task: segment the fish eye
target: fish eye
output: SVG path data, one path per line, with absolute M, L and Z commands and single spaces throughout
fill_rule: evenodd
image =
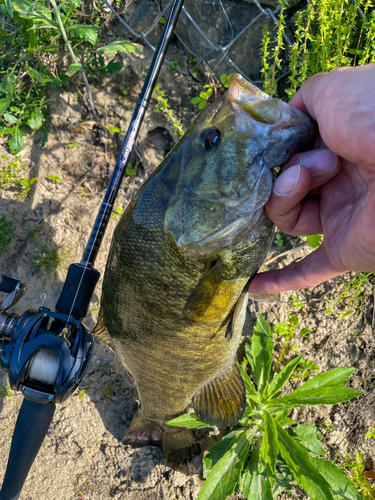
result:
M 213 127 L 209 128 L 207 128 L 202 131 L 199 137 L 199 142 L 202 147 L 206 150 L 210 149 L 217 144 L 218 144 L 221 133 L 217 128 Z

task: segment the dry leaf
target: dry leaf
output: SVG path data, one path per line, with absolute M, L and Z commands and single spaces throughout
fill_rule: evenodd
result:
M 72 124 L 68 126 L 68 130 L 69 130 L 76 133 L 80 133 L 93 129 L 94 126 L 99 126 L 100 124 L 93 120 L 87 120 L 89 121 L 79 122 L 75 124 Z

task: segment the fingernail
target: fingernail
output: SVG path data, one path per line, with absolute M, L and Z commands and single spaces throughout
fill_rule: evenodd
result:
M 282 196 L 286 195 L 294 191 L 299 179 L 300 173 L 300 164 L 291 167 L 284 171 L 275 181 L 274 185 L 273 190 L 277 195 Z
M 301 157 L 300 162 L 303 165 L 307 167 L 310 172 L 312 178 L 320 178 L 328 176 L 332 171 L 336 168 L 338 159 L 336 154 L 328 149 L 321 149 L 314 151 L 310 152 Z

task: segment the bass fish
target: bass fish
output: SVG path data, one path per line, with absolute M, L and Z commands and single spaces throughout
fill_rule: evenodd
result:
M 273 99 L 237 74 L 231 78 L 228 91 L 200 113 L 178 143 L 143 185 L 122 216 L 114 232 L 105 272 L 98 325 L 93 333 L 102 338 L 108 338 L 133 378 L 138 390 L 141 406 L 124 436 L 124 442 L 134 446 L 161 445 L 167 455 L 188 456 L 196 441 L 191 430 L 165 425 L 168 421 L 183 413 L 191 401 L 199 418 L 222 429 L 235 425 L 241 418 L 246 407 L 245 387 L 236 363 L 236 353 L 241 337 L 248 299 L 247 291 L 249 280 L 257 272 L 267 255 L 273 235 L 273 225 L 263 210 L 271 193 L 273 181 L 272 169 L 284 163 L 312 137 L 316 127 L 306 115 L 278 99 Z

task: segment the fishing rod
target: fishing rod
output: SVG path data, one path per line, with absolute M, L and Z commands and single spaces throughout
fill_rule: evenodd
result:
M 174 0 L 169 16 L 165 25 L 130 123 L 119 157 L 97 216 L 81 262 L 70 265 L 65 282 L 54 312 L 42 305 L 38 310 L 28 310 L 19 316 L 7 311 L 18 302 L 26 290 L 26 285 L 19 281 L 0 274 L 0 291 L 9 294 L 0 306 L 0 366 L 8 372 L 10 388 L 21 391 L 24 397 L 15 427 L 7 466 L 0 494 L 0 500 L 18 500 L 32 464 L 42 444 L 54 415 L 56 404 L 64 402 L 71 396 L 81 381 L 92 355 L 93 345 L 92 337 L 81 321 L 87 314 L 89 303 L 101 273 L 93 267 L 108 224 L 121 183 L 147 109 L 184 1 Z

